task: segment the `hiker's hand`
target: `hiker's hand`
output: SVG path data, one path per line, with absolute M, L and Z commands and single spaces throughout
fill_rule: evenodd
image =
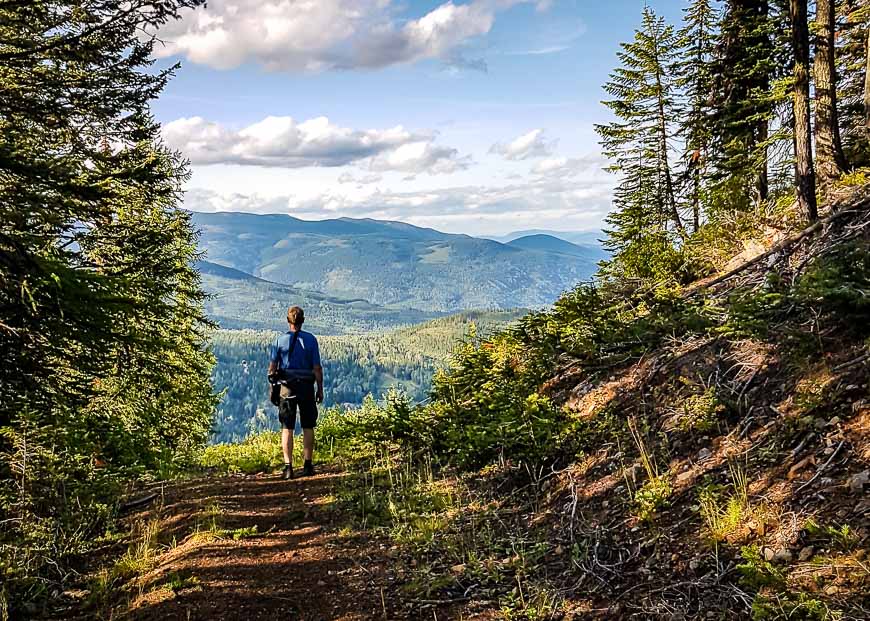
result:
M 324 398 L 324 393 L 322 388 L 318 388 L 316 392 L 316 401 L 318 404 L 323 402 Z

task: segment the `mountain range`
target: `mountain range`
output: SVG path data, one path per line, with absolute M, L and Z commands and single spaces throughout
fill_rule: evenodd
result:
M 599 246 L 589 243 L 579 244 L 545 233 L 532 232 L 503 242 L 448 233 L 397 222 L 347 218 L 311 221 L 284 215 L 260 215 L 230 212 L 210 213 L 192 212 L 194 225 L 200 232 L 199 246 L 206 254 L 201 269 L 206 290 L 217 295 L 209 311 L 224 327 L 264 327 L 257 315 L 266 316 L 286 306 L 288 299 L 312 301 L 332 313 L 373 317 L 373 322 L 391 325 L 420 321 L 445 313 L 468 309 L 536 308 L 550 304 L 562 292 L 591 277 L 603 255 Z
M 288 305 L 293 304 L 302 306 L 306 312 L 306 327 L 320 335 L 335 335 L 359 332 L 373 332 L 423 322 L 440 316 L 440 313 L 406 309 L 391 309 L 373 304 L 363 299 L 345 299 L 268 281 L 235 269 L 202 260 L 195 264 L 201 276 L 203 288 L 210 296 L 205 303 L 206 314 L 225 329 L 286 330 L 285 318 Z

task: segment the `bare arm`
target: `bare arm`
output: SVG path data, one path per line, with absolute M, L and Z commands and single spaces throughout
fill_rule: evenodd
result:
M 278 371 L 278 363 L 273 361 L 274 362 L 270 362 L 268 373 L 270 375 Z
M 322 403 L 324 396 L 324 389 L 323 371 L 322 366 L 318 365 L 313 367 L 313 371 L 315 379 L 317 385 L 317 389 L 316 398 L 318 403 Z

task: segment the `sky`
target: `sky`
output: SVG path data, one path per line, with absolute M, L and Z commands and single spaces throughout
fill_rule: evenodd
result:
M 615 178 L 604 167 L 593 124 L 609 121 L 602 86 L 617 62 L 618 43 L 631 39 L 645 2 L 634 0 L 209 0 L 207 7 L 189 11 L 159 32 L 158 67 L 180 62 L 180 69 L 153 107 L 166 143 L 190 160 L 192 175 L 186 186 L 185 207 L 193 210 L 283 213 L 306 219 L 346 217 L 397 220 L 454 233 L 497 235 L 523 229 L 599 230 L 610 205 Z M 647 4 L 674 23 L 680 18 L 684 0 L 652 0 Z

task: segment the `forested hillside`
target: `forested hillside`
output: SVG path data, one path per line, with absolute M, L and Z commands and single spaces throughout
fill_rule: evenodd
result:
M 453 350 L 464 340 L 482 338 L 520 318 L 526 311 L 468 312 L 385 333 L 352 334 L 337 336 L 318 336 L 325 375 L 325 408 L 337 405 L 360 406 L 366 397 L 381 399 L 392 390 L 397 390 L 415 403 L 427 398 L 436 371 L 444 367 Z M 266 382 L 269 346 L 275 341 L 276 332 L 244 330 L 220 330 L 212 339 L 216 362 L 213 374 L 213 383 L 218 391 L 227 390 L 218 406 L 211 439 L 216 442 L 240 441 L 257 431 L 279 429 L 274 406 L 269 403 Z
M 225 329 L 283 330 L 286 325 L 286 310 L 292 304 L 301 306 L 306 310 L 307 328 L 318 334 L 338 334 L 379 331 L 425 321 L 440 314 L 410 309 L 391 309 L 375 305 L 363 299 L 345 299 L 326 295 L 316 291 L 307 291 L 261 279 L 243 272 L 205 261 L 198 261 L 196 267 L 200 275 L 203 289 L 209 296 L 205 301 L 205 310 L 209 317 Z
M 560 293 L 592 275 L 601 256 L 599 249 L 578 247 L 569 255 L 546 248 L 525 249 L 465 235 L 453 235 L 400 223 L 349 219 L 306 221 L 283 215 L 260 215 L 237 213 L 193 213 L 193 219 L 201 233 L 199 243 L 209 261 L 240 270 L 267 280 L 342 298 L 363 299 L 375 304 L 395 308 L 442 312 L 454 312 L 470 309 L 504 309 L 520 307 L 540 307 L 551 303 Z

